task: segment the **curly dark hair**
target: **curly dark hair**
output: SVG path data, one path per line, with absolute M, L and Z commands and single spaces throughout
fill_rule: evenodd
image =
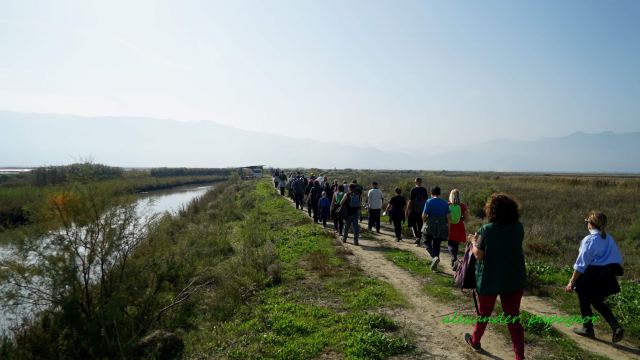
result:
M 489 222 L 500 224 L 510 224 L 519 222 L 520 210 L 520 204 L 513 198 L 503 193 L 493 193 L 488 199 L 484 207 L 485 214 Z

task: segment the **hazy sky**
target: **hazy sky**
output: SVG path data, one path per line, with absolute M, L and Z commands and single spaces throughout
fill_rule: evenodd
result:
M 384 149 L 453 143 L 453 138 L 470 143 L 498 137 L 521 139 L 565 135 L 575 131 L 640 131 L 640 1 L 368 1 L 131 1 L 50 1 L 0 0 L 0 110 L 91 115 L 129 115 L 190 120 L 210 120 L 244 129 L 359 145 L 373 145 Z

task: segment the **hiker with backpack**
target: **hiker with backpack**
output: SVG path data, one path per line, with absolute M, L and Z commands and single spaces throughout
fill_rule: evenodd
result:
M 505 316 L 510 316 L 514 321 L 507 323 L 512 342 L 516 360 L 524 359 L 524 330 L 519 320 L 521 299 L 526 282 L 526 273 L 523 249 L 524 229 L 519 221 L 520 207 L 516 200 L 505 194 L 492 194 L 484 206 L 485 215 L 489 222 L 481 227 L 477 233 L 469 236 L 473 254 L 476 260 L 475 270 L 476 290 L 478 297 L 478 315 L 482 317 L 490 317 L 499 294 Z M 472 335 L 467 332 L 464 336 L 465 342 L 475 351 L 482 351 L 481 340 L 487 326 L 487 321 L 475 323 Z
M 310 192 L 314 185 L 314 181 L 312 179 L 313 175 L 312 173 L 312 177 L 310 177 L 307 184 L 306 184 L 304 201 L 307 205 L 307 210 L 309 218 L 310 217 L 312 216 L 312 208 L 310 201 Z
M 328 197 L 330 201 L 332 199 L 333 193 L 334 192 L 331 185 L 327 182 L 325 182 L 323 189 L 326 193 L 327 199 Z
M 281 197 L 285 195 L 285 190 L 287 183 L 287 177 L 283 170 L 279 175 L 278 180 L 278 186 L 280 193 Z
M 607 231 L 607 216 L 599 211 L 591 211 L 584 221 L 590 234 L 585 237 L 581 242 L 577 259 L 573 267 L 574 271 L 564 291 L 570 292 L 574 291 L 577 293 L 582 317 L 585 321 L 582 328 L 572 330 L 579 335 L 595 339 L 592 306 L 598 311 L 611 327 L 612 331 L 612 342 L 616 343 L 623 339 L 624 331 L 609 307 L 605 302 L 606 297 L 620 292 L 620 287 L 615 276 L 623 276 L 623 260 L 619 249 L 614 240 Z
M 334 193 L 338 191 L 338 188 L 339 184 L 337 179 L 334 179 L 332 186 L 332 190 Z
M 311 211 L 313 215 L 314 222 L 318 222 L 320 218 L 319 208 L 318 207 L 320 198 L 321 198 L 323 190 L 320 185 L 318 180 L 315 180 L 312 186 L 309 191 L 309 199 L 308 203 Z
M 460 193 L 458 189 L 453 189 L 450 193 L 449 198 L 450 220 L 448 243 L 448 249 L 451 256 L 451 265 L 454 271 L 456 270 L 458 261 L 459 244 L 466 242 L 466 235 L 465 222 L 468 217 L 468 212 L 466 204 L 462 203 L 460 199 Z
M 342 239 L 344 244 L 346 243 L 350 227 L 353 227 L 354 239 L 354 245 L 358 245 L 359 235 L 359 223 L 358 223 L 361 204 L 361 193 L 357 192 L 355 183 L 349 184 L 349 191 L 343 198 L 341 202 L 341 207 L 344 207 L 346 214 L 345 228 Z
M 406 214 L 409 229 L 410 229 L 414 237 L 416 246 L 420 246 L 421 236 L 421 231 L 423 224 L 421 213 L 422 214 L 426 201 L 428 198 L 428 192 L 422 185 L 422 179 L 418 177 L 415 180 L 415 187 L 411 190 L 405 216 Z
M 384 199 L 382 191 L 378 187 L 378 183 L 374 181 L 372 184 L 373 188 L 368 191 L 367 196 L 368 214 L 369 212 L 368 223 L 368 230 L 371 231 L 375 227 L 377 233 L 380 233 L 380 219 L 381 211 Z
M 405 219 L 405 210 L 407 203 L 405 199 L 401 194 L 402 190 L 399 188 L 395 188 L 395 196 L 391 198 L 389 202 L 385 211 L 388 213 L 391 220 L 393 222 L 396 239 L 398 242 L 402 240 L 402 224 Z
M 331 201 L 327 196 L 327 195 L 326 191 L 322 191 L 322 194 L 320 199 L 318 203 L 318 208 L 320 212 L 320 218 L 322 222 L 323 226 L 323 228 L 327 228 L 326 227 L 327 220 L 329 216 L 331 205 Z
M 293 173 L 290 173 L 288 178 L 287 185 L 287 189 L 289 198 L 293 201 L 295 201 L 293 185 L 295 178 Z
M 280 173 L 279 169 L 276 169 L 274 173 L 273 174 L 273 180 L 275 188 L 278 189 Z
M 324 187 L 324 175 L 322 174 L 321 173 L 317 179 L 319 183 L 319 184 L 323 189 Z
M 334 224 L 335 230 L 342 236 L 344 228 L 344 210 L 346 209 L 341 209 L 341 202 L 345 194 L 344 189 L 344 185 L 337 185 L 337 191 L 333 193 L 331 212 Z
M 450 210 L 447 202 L 440 198 L 441 190 L 438 186 L 434 186 L 431 191 L 432 196 L 426 203 L 422 215 L 422 219 L 425 223 L 422 230 L 423 237 L 427 251 L 432 258 L 431 270 L 436 272 L 439 261 L 441 242 L 447 240 L 448 236 L 450 220 Z
M 357 179 L 354 179 L 352 182 L 353 185 L 355 186 L 354 191 L 361 196 L 362 196 L 363 192 L 363 188 L 362 186 L 358 184 Z
M 303 210 L 304 198 L 306 186 L 305 185 L 305 179 L 301 176 L 300 172 L 297 172 L 297 176 L 294 181 L 293 184 L 294 198 L 297 209 Z
M 356 179 L 355 178 L 352 182 L 355 186 L 355 190 L 354 190 L 360 197 L 360 199 L 362 199 L 364 191 L 363 187 L 360 185 L 358 183 Z M 362 213 L 359 212 L 358 217 L 358 223 L 360 223 L 361 222 L 363 218 Z

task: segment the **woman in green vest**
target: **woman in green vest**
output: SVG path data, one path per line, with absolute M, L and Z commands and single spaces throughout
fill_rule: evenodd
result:
M 516 360 L 524 359 L 524 330 L 519 320 L 520 304 L 526 282 L 526 274 L 523 250 L 524 229 L 519 220 L 519 204 L 512 198 L 505 194 L 493 194 L 485 204 L 484 211 L 489 223 L 483 225 L 477 233 L 469 236 L 473 246 L 473 253 L 477 260 L 476 265 L 476 290 L 478 294 L 478 302 L 479 316 L 484 317 L 491 316 L 498 294 L 499 295 L 505 315 L 514 320 L 507 324 L 511 337 Z M 487 321 L 476 323 L 472 334 L 465 334 L 465 340 L 476 352 L 481 350 L 480 340 L 487 326 Z

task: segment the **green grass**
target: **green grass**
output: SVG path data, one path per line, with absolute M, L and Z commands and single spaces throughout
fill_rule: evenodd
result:
M 338 313 L 329 308 L 312 304 L 301 303 L 294 299 L 287 298 L 281 289 L 270 289 L 265 292 L 263 303 L 257 306 L 248 316 L 225 323 L 217 329 L 209 341 L 198 337 L 187 358 L 210 358 L 212 353 L 233 359 L 261 359 L 265 358 L 280 359 L 313 359 L 323 352 L 330 351 L 343 354 L 345 359 L 382 359 L 393 355 L 411 351 L 412 347 L 405 339 L 390 334 L 397 331 L 397 326 L 385 316 L 358 311 Z
M 406 306 L 406 302 L 390 284 L 376 279 L 363 276 L 357 273 L 347 273 L 343 276 L 331 278 L 324 285 L 324 290 L 328 293 L 339 297 L 343 303 L 344 310 L 360 310 L 384 306 L 391 307 Z
M 422 290 L 427 294 L 435 299 L 445 303 L 454 300 L 460 296 L 460 292 L 453 287 L 453 278 L 449 275 L 440 273 L 436 273 L 430 270 L 431 261 L 424 258 L 420 258 L 413 252 L 404 250 L 388 248 L 385 251 L 385 257 L 399 267 L 423 278 L 426 283 Z

